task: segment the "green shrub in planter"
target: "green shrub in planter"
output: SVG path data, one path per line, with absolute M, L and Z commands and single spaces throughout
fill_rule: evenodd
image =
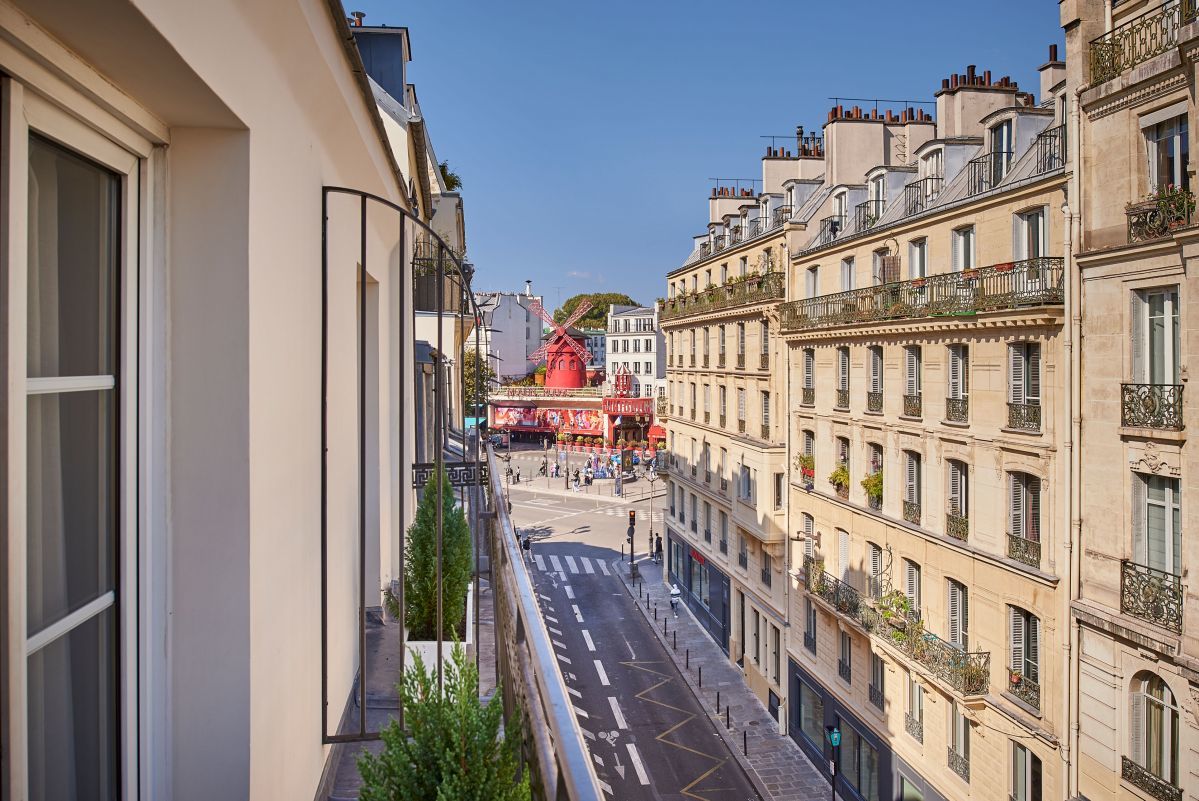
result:
M 402 729 L 394 719 L 382 732 L 383 751 L 377 755 L 366 751 L 357 760 L 363 782 L 359 797 L 361 801 L 529 801 L 531 795 L 527 771 L 521 778 L 518 758 L 520 746 L 520 719 L 515 717 L 503 726 L 501 690 L 483 707 L 478 697 L 478 671 L 460 644 L 456 644 L 450 659 L 444 667 L 444 693 L 438 693 L 436 670 L 427 670 L 418 654 L 412 668 L 405 673 L 398 687 L 408 729 Z
M 405 546 L 405 622 L 409 630 L 409 638 L 415 640 L 433 640 L 437 638 L 436 619 L 436 507 L 438 486 L 442 493 L 443 515 L 442 557 L 443 637 L 448 640 L 459 630 L 465 616 L 466 596 L 471 577 L 471 547 L 469 527 L 462 509 L 456 506 L 453 490 L 444 472 L 433 477 L 426 486 L 413 523 L 408 531 Z

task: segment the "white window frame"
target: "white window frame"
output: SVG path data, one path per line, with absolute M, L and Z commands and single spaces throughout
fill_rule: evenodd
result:
M 1032 259 L 1043 257 L 1047 254 L 1047 224 L 1048 218 L 1045 207 L 1038 207 L 1015 214 L 1013 222 L 1014 230 L 1013 255 L 1017 260 Z
M 1163 385 L 1176 385 L 1180 383 L 1179 377 L 1182 354 L 1178 284 L 1154 288 L 1137 290 L 1131 293 L 1130 311 L 1131 349 L 1131 379 L 1133 383 Z M 1160 327 L 1163 332 L 1160 350 L 1153 347 L 1155 321 L 1160 317 L 1151 310 L 1157 298 L 1161 306 Z
M 1014 404 L 1041 405 L 1042 383 L 1041 346 L 1040 342 L 1022 341 L 1009 343 L 1008 350 L 1009 359 L 1008 402 Z
M 1148 192 L 1152 192 L 1167 185 L 1185 187 L 1189 185 L 1188 167 L 1189 157 L 1189 121 L 1185 110 L 1182 114 L 1148 124 L 1142 121 L 1147 161 Z M 1159 154 L 1164 149 L 1173 149 L 1173 170 L 1171 175 L 1162 175 Z M 1188 148 L 1184 154 L 1183 147 Z
M 949 344 L 948 349 L 949 369 L 947 397 L 951 399 L 960 400 L 969 399 L 969 344 Z
M 840 269 L 841 283 L 841 291 L 849 291 L 855 289 L 855 259 L 851 257 L 842 258 Z
M 1032 801 L 1037 797 L 1043 797 L 1041 792 L 1034 792 L 1033 779 L 1033 773 L 1044 776 L 1043 768 L 1039 770 L 1034 770 L 1033 766 L 1041 762 L 1038 756 L 1025 746 L 1012 740 L 1011 801 Z
M 1138 564 L 1175 575 L 1182 575 L 1183 559 L 1182 541 L 1185 524 L 1181 511 L 1181 480 L 1173 478 L 1141 473 L 1132 473 L 1132 528 L 1133 560 Z M 1159 509 L 1158 517 L 1163 520 L 1164 526 L 1161 532 L 1152 532 L 1150 521 L 1153 516 L 1149 513 L 1152 507 Z M 1161 500 L 1154 498 L 1152 490 L 1156 484 L 1161 490 Z
M 1182 745 L 1173 739 L 1173 729 L 1178 728 L 1180 735 L 1186 728 L 1179 719 L 1180 711 L 1176 698 L 1168 683 L 1155 673 L 1145 671 L 1135 675 L 1130 689 L 1129 756 L 1134 762 L 1163 780 L 1178 786 L 1183 772 L 1179 763 L 1183 753 Z M 1162 762 L 1161 766 L 1150 766 L 1148 757 L 1151 750 L 1147 739 L 1157 739 Z M 1151 729 L 1148 712 L 1152 707 L 1158 710 L 1157 717 L 1162 725 L 1155 730 Z M 1154 681 L 1160 682 L 1163 698 L 1158 698 L 1149 689 Z
M 927 254 L 928 250 L 926 238 L 920 238 L 911 241 L 909 245 L 909 279 L 923 278 L 927 277 Z
M 973 225 L 956 228 L 951 233 L 951 267 L 953 271 L 958 272 L 975 267 L 977 255 L 975 245 L 975 229 Z

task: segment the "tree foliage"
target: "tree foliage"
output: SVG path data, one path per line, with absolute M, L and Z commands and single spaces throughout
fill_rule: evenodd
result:
M 462 367 L 463 373 L 465 406 L 474 413 L 476 408 L 486 404 L 491 386 L 496 379 L 496 374 L 486 359 L 481 359 L 478 352 L 474 350 L 466 350 L 463 356 Z
M 448 161 L 442 161 L 438 166 L 447 191 L 454 191 L 459 190 L 462 186 L 462 182 L 458 174 L 453 171 L 449 168 Z
M 503 729 L 501 693 L 499 689 L 485 707 L 478 698 L 478 672 L 460 644 L 456 644 L 444 672 L 444 693 L 438 692 L 435 670 L 427 670 L 418 654 L 400 681 L 399 690 L 409 731 L 404 731 L 394 719 L 382 732 L 383 749 L 377 756 L 365 750 L 357 760 L 362 782 L 360 801 L 530 801 L 529 773 L 519 778 L 520 719 L 515 717 Z
M 575 323 L 575 327 L 582 328 L 605 328 L 607 324 L 607 316 L 609 304 L 636 306 L 642 305 L 625 294 L 621 293 L 581 293 L 568 298 L 559 309 L 554 312 L 554 320 L 559 323 L 564 323 L 574 311 L 576 307 L 583 299 L 591 299 L 592 307 L 580 320 Z
M 452 639 L 465 617 L 465 598 L 471 575 L 471 551 L 470 532 L 463 510 L 455 505 L 454 493 L 443 471 L 433 477 L 426 486 L 413 523 L 409 528 L 405 545 L 405 621 L 413 640 L 436 640 L 436 615 L 437 593 L 436 579 L 436 507 L 438 487 L 441 487 L 443 512 L 442 560 L 443 638 Z

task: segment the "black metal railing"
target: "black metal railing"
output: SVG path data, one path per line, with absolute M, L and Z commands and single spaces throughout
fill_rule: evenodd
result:
M 705 543 L 710 543 L 712 540 L 712 533 L 710 529 L 705 528 L 703 534 Z
M 769 369 L 769 353 L 760 353 L 759 366 L 761 370 L 765 370 Z
M 1180 576 L 1126 560 L 1121 564 L 1121 590 L 1120 601 L 1122 613 L 1134 616 L 1177 633 L 1182 632 L 1184 594 Z
M 1042 417 L 1040 404 L 1014 403 L 1009 402 L 1007 427 L 1013 429 L 1029 431 L 1040 431 Z
M 867 495 L 867 504 L 870 509 L 878 511 L 882 509 L 882 503 L 883 499 L 881 495 L 877 496 Z
M 1122 778 L 1148 794 L 1159 801 L 1182 801 L 1182 790 L 1170 782 L 1158 776 L 1128 757 L 1122 756 L 1121 774 Z
M 1011 151 L 991 151 L 968 162 L 967 167 L 967 190 L 969 195 L 973 196 L 993 189 L 999 185 L 1010 169 L 1013 155 Z
M 771 221 L 771 228 L 776 228 L 781 226 L 789 220 L 792 214 L 792 207 L 789 205 L 784 205 L 777 208 L 772 212 Z
M 871 229 L 878 221 L 885 210 L 885 201 L 881 199 L 871 199 L 859 204 L 855 208 L 855 231 L 865 231 Z
M 1009 674 L 1008 693 L 1035 709 L 1040 709 L 1040 686 L 1038 682 L 1034 681 L 1017 669 L 1011 668 Z
M 922 416 L 922 398 L 921 394 L 909 395 L 905 394 L 903 397 L 903 415 L 917 418 Z
M 723 554 L 727 554 L 728 548 L 728 543 L 727 539 L 721 539 L 719 542 L 719 551 Z
M 921 520 L 921 504 L 918 502 L 905 500 L 903 504 L 903 517 L 905 521 L 918 525 Z
M 746 421 L 743 419 L 738 419 L 738 433 L 745 433 L 746 429 Z
M 729 246 L 733 245 L 743 241 L 743 231 L 741 226 L 733 226 L 730 231 L 729 236 Z
M 738 565 L 742 568 L 747 568 L 748 562 L 748 558 L 747 553 L 741 552 L 738 555 Z
M 745 367 L 745 353 L 738 353 L 736 359 L 736 368 L 742 371 Z
M 1040 175 L 1058 169 L 1064 168 L 1067 158 L 1066 125 L 1062 124 L 1046 130 L 1039 134 L 1034 144 L 1035 156 L 1034 175 Z
M 947 749 L 947 761 L 948 767 L 956 773 L 961 778 L 968 783 L 970 780 L 970 763 L 968 758 L 960 754 L 950 745 Z
M 771 441 L 771 430 L 769 424 L 761 424 L 761 439 L 767 441 Z
M 718 253 L 723 251 L 727 246 L 727 240 L 725 235 L 716 235 L 713 240 L 713 253 Z
M 771 567 L 762 567 L 760 570 L 760 575 L 761 583 L 766 587 L 771 587 L 772 584 Z
M 968 397 L 962 397 L 960 398 L 946 398 L 946 420 L 952 422 L 967 423 L 969 406 Z
M 866 410 L 870 412 L 882 412 L 883 408 L 883 392 L 879 391 L 877 392 L 871 391 L 867 393 Z
M 820 220 L 817 237 L 809 247 L 810 249 L 824 245 L 835 241 L 840 234 L 844 231 L 846 224 L 846 215 L 831 215 Z
M 1093 40 L 1090 44 L 1091 83 L 1096 84 L 1106 81 L 1119 75 L 1126 70 L 1174 48 L 1178 43 L 1178 32 L 1181 27 L 1195 18 L 1197 14 L 1196 0 L 1182 0 L 1182 2 L 1168 2 L 1119 26 L 1106 34 Z
M 726 365 L 726 356 L 723 352 L 717 356 L 717 368 L 724 368 Z
M 944 178 L 935 176 L 925 178 L 912 182 L 905 186 L 902 202 L 905 216 L 911 216 L 922 212 L 931 206 L 939 195 L 943 186 Z
M 844 410 L 849 408 L 849 389 L 836 389 L 835 408 Z
M 705 353 L 702 357 L 702 367 L 707 368 L 709 367 L 709 355 Z
M 852 669 L 850 664 L 841 659 L 838 659 L 838 673 L 841 679 L 848 683 L 851 683 L 852 677 Z
M 1039 540 L 1035 540 L 1019 535 L 1008 533 L 1007 553 L 1008 557 L 1022 563 L 1039 569 L 1041 560 L 1041 544 Z
M 1179 187 L 1164 187 L 1144 200 L 1127 206 L 1126 211 L 1129 244 L 1168 237 L 1173 231 L 1191 227 L 1195 221 L 1195 197 L 1189 190 Z
M 968 517 L 963 515 L 957 515 L 952 512 L 948 512 L 946 516 L 946 532 L 949 537 L 965 542 L 968 538 Z
M 726 427 L 727 418 L 725 414 L 721 414 L 719 417 L 719 427 Z
M 885 706 L 884 694 L 882 689 L 881 689 L 871 684 L 868 687 L 868 694 L 870 702 L 878 708 L 878 709 L 883 710 Z
M 710 423 L 710 416 L 711 416 L 709 411 L 706 411 L 702 414 L 704 414 L 704 423 L 706 424 Z
M 728 486 L 728 479 L 722 477 L 719 481 L 719 487 L 722 492 L 727 492 Z
M 689 365 L 692 369 L 696 367 L 696 354 L 691 354 L 689 358 Z
M 1122 412 L 1122 425 L 1128 427 L 1139 427 L 1172 430 L 1181 430 L 1183 426 L 1183 386 L 1172 384 L 1127 384 L 1122 384 L 1121 400 Z
M 805 631 L 803 637 L 803 645 L 808 651 L 814 655 L 816 654 L 816 636 L 814 632 Z
M 905 713 L 905 729 L 907 733 L 919 742 L 923 742 L 923 724 L 922 719 L 915 716 L 910 713 Z
M 685 296 L 678 296 L 665 302 L 660 318 L 665 320 L 782 298 L 785 294 L 785 277 L 781 271 L 749 276 L 744 279 L 733 279 L 728 283 Z
M 982 311 L 1061 304 L 1063 300 L 1063 276 L 1064 260 L 1060 257 L 1041 257 L 874 286 L 784 303 L 780 308 L 782 329 L 792 331 L 906 318 L 963 316 Z
M 805 406 L 810 406 L 814 405 L 815 393 L 814 387 L 803 387 L 801 391 L 801 404 Z

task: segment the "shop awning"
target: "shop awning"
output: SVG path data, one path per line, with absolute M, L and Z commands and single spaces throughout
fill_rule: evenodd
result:
M 649 428 L 648 433 L 649 437 L 664 439 L 666 438 L 666 432 L 664 428 L 658 425 L 653 425 Z

